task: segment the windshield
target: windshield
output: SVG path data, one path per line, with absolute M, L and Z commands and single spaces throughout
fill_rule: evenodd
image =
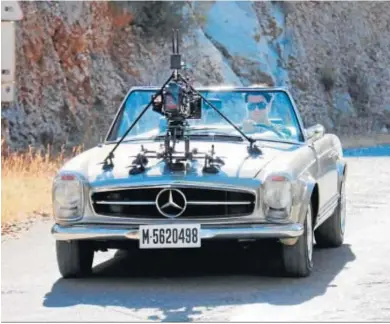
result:
M 302 142 L 303 138 L 293 106 L 288 95 L 283 91 L 278 90 L 270 91 L 254 89 L 236 90 L 200 91 L 204 97 L 208 100 L 247 135 L 255 139 L 264 140 Z M 132 91 L 127 98 L 114 124 L 108 137 L 108 141 L 116 141 L 120 139 L 157 91 L 148 89 Z M 236 138 L 241 135 L 212 108 L 202 100 L 202 115 L 200 120 L 188 120 L 191 136 L 197 137 L 206 136 L 231 136 Z M 166 119 L 150 107 L 124 140 L 154 139 L 165 134 L 166 130 Z

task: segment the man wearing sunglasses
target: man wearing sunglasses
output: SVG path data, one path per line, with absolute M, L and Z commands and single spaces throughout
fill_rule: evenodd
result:
M 256 124 L 260 124 L 269 126 L 271 124 L 269 120 L 269 115 L 272 105 L 273 100 L 273 96 L 269 93 L 265 92 L 261 93 L 260 92 L 255 94 L 249 94 L 246 96 L 247 108 L 247 119 L 243 123 L 243 132 L 255 132 L 257 128 L 256 129 Z

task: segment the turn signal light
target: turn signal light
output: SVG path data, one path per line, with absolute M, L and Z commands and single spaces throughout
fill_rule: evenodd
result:
M 65 175 L 61 175 L 61 180 L 70 181 L 72 181 L 76 179 L 77 178 L 73 175 L 69 174 Z
M 273 176 L 271 176 L 270 180 L 272 181 L 279 182 L 288 181 L 288 179 L 283 176 L 277 175 Z

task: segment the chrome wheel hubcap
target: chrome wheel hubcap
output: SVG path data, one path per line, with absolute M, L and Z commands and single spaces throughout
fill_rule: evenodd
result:
M 313 247 L 313 238 L 312 221 L 312 217 L 311 210 L 310 206 L 309 206 L 306 219 L 307 237 L 307 246 L 308 258 L 310 262 L 312 261 Z

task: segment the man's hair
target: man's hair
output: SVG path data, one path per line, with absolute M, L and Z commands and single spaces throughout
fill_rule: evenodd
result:
M 270 102 L 272 97 L 270 93 L 264 92 L 260 93 L 260 95 L 262 95 L 265 99 L 268 104 Z
M 271 100 L 272 97 L 270 93 L 266 92 L 259 92 L 257 93 L 256 94 L 256 95 L 263 96 L 265 100 L 267 103 L 268 104 Z M 246 102 L 248 102 L 248 97 L 249 93 L 247 93 L 245 97 Z
M 262 82 L 264 83 L 259 83 L 250 85 L 249 88 L 270 88 L 271 86 L 272 85 Z M 265 99 L 267 103 L 269 103 L 272 97 L 269 93 L 265 92 L 261 92 L 257 94 L 260 95 L 262 95 Z

